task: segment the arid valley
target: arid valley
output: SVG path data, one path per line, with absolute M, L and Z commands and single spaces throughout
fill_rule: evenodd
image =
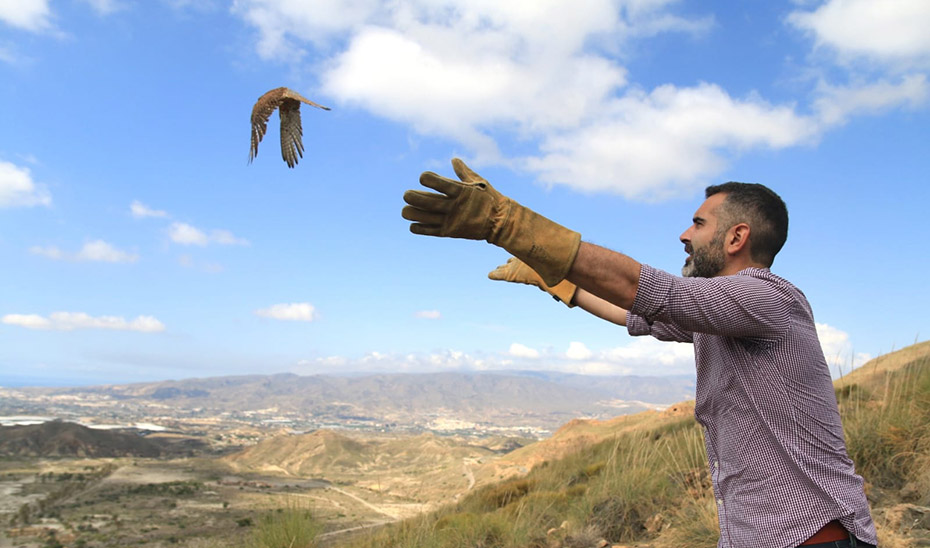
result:
M 532 466 L 578 446 L 595 429 L 623 428 L 622 416 L 646 410 L 662 410 L 671 403 L 687 399 L 693 382 L 686 378 L 583 378 L 574 376 L 445 374 L 441 375 L 387 375 L 351 378 L 309 378 L 290 375 L 218 378 L 86 388 L 0 388 L 0 508 L 0 546 L 206 546 L 238 539 L 267 514 L 295 508 L 308 510 L 323 527 L 320 540 L 325 543 L 454 502 L 474 487 L 524 473 Z

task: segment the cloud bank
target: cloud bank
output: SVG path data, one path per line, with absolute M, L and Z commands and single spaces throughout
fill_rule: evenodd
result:
M 53 312 L 47 317 L 35 314 L 6 314 L 0 320 L 6 325 L 17 325 L 28 329 L 70 331 L 80 329 L 98 329 L 132 331 L 151 333 L 165 331 L 165 326 L 153 316 L 139 316 L 134 319 L 130 320 L 117 316 L 102 316 L 94 317 L 82 312 Z
M 449 138 L 467 149 L 478 165 L 495 163 L 532 173 L 542 182 L 589 192 L 607 192 L 638 200 L 658 200 L 692 192 L 722 172 L 736 156 L 751 150 L 775 150 L 815 143 L 826 132 L 853 117 L 889 108 L 925 106 L 928 100 L 927 61 L 930 56 L 930 4 L 921 0 L 829 0 L 815 9 L 795 8 L 783 22 L 811 45 L 811 69 L 844 69 L 845 79 L 836 82 L 821 76 L 810 90 L 807 105 L 771 103 L 755 93 L 735 97 L 713 81 L 684 86 L 666 83 L 647 90 L 633 82 L 624 62 L 634 41 L 666 33 L 700 35 L 715 31 L 713 15 L 680 16 L 671 0 L 592 0 L 581 9 L 566 10 L 561 2 L 510 2 L 451 0 L 415 0 L 403 3 L 325 0 L 311 5 L 285 0 L 236 0 L 232 11 L 256 31 L 255 51 L 264 59 L 305 60 L 319 76 L 321 90 L 342 103 L 409 126 L 420 134 Z M 530 144 L 530 153 L 499 149 L 502 134 Z M 868 74 L 857 72 L 850 61 L 869 61 Z M 818 50 L 832 52 L 818 59 Z

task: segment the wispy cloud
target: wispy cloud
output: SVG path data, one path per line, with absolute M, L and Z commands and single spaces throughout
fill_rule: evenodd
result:
M 29 168 L 21 167 L 7 161 L 0 161 L 0 207 L 16 207 L 47 206 L 51 204 L 51 196 L 44 186 L 35 182 L 32 178 Z
M 100 15 L 108 15 L 124 8 L 122 2 L 115 0 L 81 0 L 90 6 L 94 11 Z
M 168 235 L 172 242 L 182 245 L 194 245 L 203 247 L 211 244 L 228 245 L 241 245 L 246 246 L 250 245 L 248 240 L 234 236 L 230 231 L 222 229 L 215 229 L 208 232 L 203 231 L 189 224 L 181 222 L 173 222 L 168 229 Z
M 74 253 L 63 252 L 57 246 L 34 246 L 29 250 L 33 254 L 43 256 L 55 260 L 85 261 L 119 263 L 135 263 L 139 258 L 138 254 L 123 251 L 102 240 L 98 239 L 84 244 L 81 249 Z
M 315 308 L 311 303 L 301 302 L 303 303 L 288 303 L 276 304 L 266 308 L 256 310 L 255 314 L 259 316 L 278 320 L 311 322 L 318 318 Z
M 0 2 L 0 20 L 10 26 L 28 31 L 37 32 L 49 29 L 51 25 L 51 13 L 48 0 L 16 0 Z
M 885 0 L 878 2 L 871 0 L 828 0 L 813 10 L 796 10 L 788 16 L 787 21 L 792 25 L 811 34 L 818 48 L 827 48 L 839 57 L 840 61 L 867 60 L 895 70 L 928 69 L 930 64 L 930 4 L 924 0 Z
M 166 211 L 162 210 L 157 210 L 149 207 L 137 200 L 135 200 L 130 205 L 130 213 L 135 218 L 166 218 L 170 217 Z
M 437 320 L 441 318 L 441 314 L 439 310 L 421 310 L 414 313 L 416 318 L 432 320 Z
M 4 324 L 21 326 L 29 329 L 70 331 L 80 329 L 101 329 L 146 332 L 160 332 L 165 330 L 165 326 L 153 316 L 139 316 L 134 319 L 130 320 L 117 316 L 101 316 L 95 317 L 79 312 L 53 312 L 48 317 L 35 314 L 7 314 L 0 319 Z
M 930 87 L 925 74 L 912 74 L 895 81 L 883 79 L 879 81 L 838 86 L 821 83 L 818 92 L 818 97 L 814 102 L 814 107 L 821 121 L 827 125 L 844 124 L 852 115 L 875 114 L 888 109 L 902 107 L 915 109 L 927 103 L 930 98 Z

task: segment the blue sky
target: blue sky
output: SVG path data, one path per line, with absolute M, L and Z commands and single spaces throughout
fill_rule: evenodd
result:
M 929 335 L 925 203 L 930 177 L 930 4 L 922 0 L 849 0 L 709 3 L 660 0 L 594 0 L 583 2 L 252 0 L 218 1 L 0 0 L 0 234 L 0 385 L 112 383 L 254 373 L 396 372 L 519 368 L 603 374 L 680 374 L 694 369 L 690 346 L 630 338 L 623 329 L 558 304 L 534 288 L 489 281 L 485 274 L 508 259 L 506 252 L 483 243 L 413 236 L 401 216 L 402 194 L 427 169 L 451 175 L 450 158 L 460 156 L 505 194 L 582 234 L 584 238 L 677 274 L 685 257 L 678 235 L 688 226 L 706 185 L 731 180 L 761 182 L 781 193 L 792 215 L 788 242 L 772 269 L 801 287 L 812 303 L 826 354 L 837 372 Z M 265 91 L 285 85 L 333 110 L 302 109 L 306 155 L 293 171 L 279 158 L 277 114 L 254 162 L 247 164 L 251 104 Z

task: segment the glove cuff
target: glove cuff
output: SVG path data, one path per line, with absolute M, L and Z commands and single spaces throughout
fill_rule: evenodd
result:
M 572 301 L 577 290 L 577 286 L 571 282 L 564 280 L 552 287 L 549 287 L 545 290 L 552 295 L 557 300 L 561 302 L 570 308 L 574 308 L 576 305 L 572 303 Z
M 550 288 L 554 287 L 566 277 L 571 268 L 580 247 L 581 235 L 540 215 L 508 198 L 504 198 L 495 210 L 491 233 L 487 241 L 503 248 L 535 270 Z

